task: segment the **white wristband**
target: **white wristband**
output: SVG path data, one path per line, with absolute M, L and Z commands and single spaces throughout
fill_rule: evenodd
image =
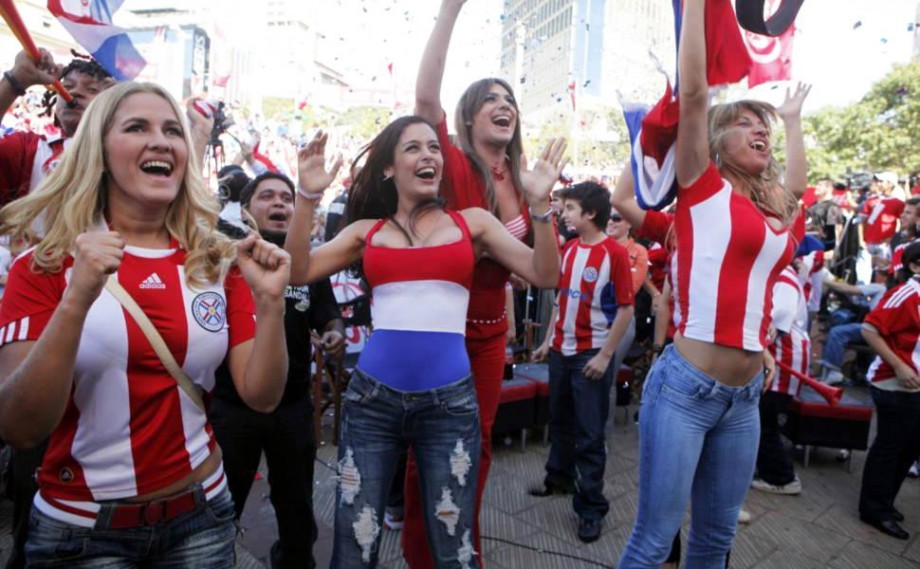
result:
M 323 198 L 323 192 L 313 193 L 309 193 L 304 190 L 299 184 L 296 190 L 297 194 L 298 194 L 306 199 L 311 200 L 315 200 Z

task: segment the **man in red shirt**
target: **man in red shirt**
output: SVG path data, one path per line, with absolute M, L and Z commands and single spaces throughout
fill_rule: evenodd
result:
M 864 245 L 862 260 L 857 270 L 859 279 L 867 284 L 873 282 L 875 271 L 887 272 L 887 266 L 891 259 L 890 242 L 898 228 L 898 220 L 905 207 L 905 201 L 891 196 L 893 185 L 875 177 L 872 184 L 870 197 L 866 199 L 860 210 L 861 232 L 862 241 Z M 866 263 L 865 255 L 869 255 L 869 264 Z
M 77 58 L 65 67 L 55 63 L 49 52 L 42 48 L 40 61 L 34 62 L 23 51 L 17 55 L 12 69 L 3 73 L 3 77 L 0 81 L 0 112 L 5 114 L 16 99 L 24 94 L 26 89 L 32 86 L 49 84 L 58 78 L 73 97 L 73 103 L 68 103 L 52 92 L 47 93 L 43 100 L 47 113 L 53 113 L 55 126 L 60 129 L 60 135 L 48 137 L 31 132 L 18 131 L 0 138 L 0 206 L 29 193 L 56 165 L 62 152 L 76 131 L 84 111 L 94 97 L 115 82 L 108 73 L 93 60 Z

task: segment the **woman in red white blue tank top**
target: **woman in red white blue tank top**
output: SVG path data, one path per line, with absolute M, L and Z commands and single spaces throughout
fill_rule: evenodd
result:
M 758 402 L 765 383 L 771 380 L 773 363 L 765 349 L 770 324 L 773 283 L 792 259 L 795 244 L 788 229 L 797 211 L 797 200 L 805 185 L 806 166 L 799 115 L 808 87 L 801 87 L 778 109 L 761 102 L 743 101 L 708 108 L 707 51 L 704 29 L 706 0 L 687 0 L 684 5 L 679 54 L 679 120 L 676 145 L 677 208 L 674 223 L 675 249 L 671 264 L 677 328 L 673 345 L 665 349 L 645 380 L 640 415 L 640 479 L 638 516 L 618 568 L 657 567 L 665 561 L 688 505 L 691 501 L 692 522 L 686 557 L 687 567 L 724 568 L 734 537 L 740 508 L 753 477 L 759 436 Z M 784 188 L 771 147 L 771 127 L 777 116 L 783 118 L 787 139 L 787 169 Z
M 474 263 L 485 255 L 540 286 L 553 286 L 560 262 L 553 229 L 549 221 L 549 192 L 562 169 L 565 144 L 561 139 L 548 144 L 532 171 L 523 170 L 524 192 L 535 223 L 533 251 L 512 236 L 499 220 L 483 209 L 471 208 L 457 212 L 444 209 L 438 197 L 444 164 L 437 132 L 423 118 L 412 116 L 393 121 L 365 148 L 354 164 L 365 161 L 351 188 L 347 209 L 349 224 L 329 243 L 310 251 L 309 242 L 315 203 L 336 173 L 324 170 L 325 136 L 319 135 L 299 153 L 300 185 L 295 210 L 297 232 L 289 232 L 287 246 L 292 255 L 292 283 L 309 282 L 351 266 L 359 266 L 373 290 L 372 316 L 374 331 L 360 357 L 346 393 L 339 456 L 333 567 L 375 567 L 386 498 L 402 447 L 411 447 L 417 459 L 428 539 L 437 567 L 479 567 L 479 558 L 472 541 L 480 446 L 478 407 L 464 337 Z

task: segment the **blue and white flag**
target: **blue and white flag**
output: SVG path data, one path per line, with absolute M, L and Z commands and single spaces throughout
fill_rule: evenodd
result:
M 96 61 L 118 81 L 135 79 L 147 63 L 137 50 L 124 30 L 112 24 L 112 15 L 122 4 L 125 0 L 48 0 L 48 9 L 83 48 L 89 52 Z

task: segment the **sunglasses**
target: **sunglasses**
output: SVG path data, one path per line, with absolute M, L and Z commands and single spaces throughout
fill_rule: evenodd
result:
M 611 221 L 615 222 L 619 222 L 623 220 L 622 216 L 618 215 L 611 215 L 610 218 Z

